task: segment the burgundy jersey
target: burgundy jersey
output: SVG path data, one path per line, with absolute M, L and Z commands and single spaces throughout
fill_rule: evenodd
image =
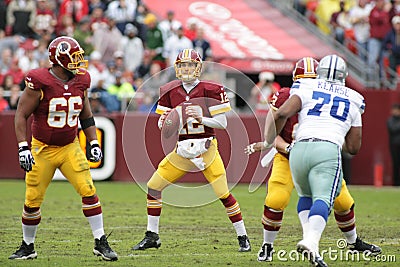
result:
M 222 85 L 209 81 L 200 81 L 188 94 L 183 87 L 181 80 L 175 80 L 168 83 L 160 88 L 160 96 L 157 108 L 155 113 L 162 114 L 169 109 L 176 108 L 181 119 L 183 128 L 179 133 L 179 140 L 182 140 L 194 138 L 205 138 L 215 136 L 215 132 L 213 128 L 208 127 L 187 116 L 185 110 L 189 106 L 195 106 L 201 113 L 203 117 L 211 117 L 218 114 L 224 113 L 231 110 L 230 102 Z
M 85 90 L 90 87 L 91 78 L 88 72 L 82 75 L 77 75 L 66 82 L 60 80 L 53 76 L 46 67 L 29 71 L 25 78 L 27 90 L 40 90 L 42 94 L 39 105 L 33 113 L 32 133 L 34 138 L 49 145 L 63 146 L 72 142 L 77 135 L 78 123 L 78 118 L 83 106 Z
M 291 143 L 294 138 L 295 128 L 298 122 L 298 115 L 296 114 L 288 119 L 281 132 L 280 135 L 287 143 Z M 273 109 L 277 109 L 289 98 L 290 94 L 290 88 L 285 87 L 276 92 L 272 99 L 271 104 Z

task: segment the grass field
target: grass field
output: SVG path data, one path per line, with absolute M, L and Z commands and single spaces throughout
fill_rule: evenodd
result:
M 147 223 L 145 193 L 134 183 L 97 182 L 96 185 L 103 209 L 105 229 L 107 233 L 113 232 L 108 238 L 110 244 L 119 255 L 118 262 L 105 262 L 92 255 L 93 241 L 89 226 L 81 211 L 81 200 L 68 183 L 60 181 L 54 182 L 49 187 L 42 209 L 42 218 L 35 244 L 35 249 L 38 254 L 37 260 L 21 261 L 12 261 L 7 258 L 19 247 L 22 236 L 20 218 L 24 197 L 24 181 L 2 180 L 0 184 L 0 266 L 161 266 L 291 266 L 309 266 L 309 262 L 290 260 L 296 255 L 293 251 L 301 236 L 301 229 L 296 213 L 297 195 L 293 194 L 290 204 L 284 216 L 284 222 L 275 244 L 275 250 L 281 253 L 280 260 L 275 256 L 273 263 L 257 262 L 256 256 L 262 241 L 262 231 L 261 218 L 265 193 L 265 186 L 252 193 L 248 193 L 248 185 L 238 185 L 233 190 L 234 195 L 240 203 L 248 233 L 252 244 L 252 251 L 248 253 L 237 253 L 238 245 L 235 233 L 222 205 L 219 201 L 198 208 L 180 208 L 164 205 L 162 213 L 160 230 L 161 248 L 142 251 L 131 251 L 132 246 L 143 238 Z M 345 259 L 345 250 L 339 250 L 335 255 L 343 260 L 325 256 L 326 262 L 333 266 L 398 266 L 400 262 L 400 214 L 399 210 L 400 190 L 395 188 L 381 188 L 348 186 L 356 202 L 357 231 L 365 240 L 381 246 L 383 252 L 380 258 Z M 333 216 L 330 216 L 327 227 L 321 240 L 321 250 L 337 250 L 336 241 L 343 236 L 335 224 Z

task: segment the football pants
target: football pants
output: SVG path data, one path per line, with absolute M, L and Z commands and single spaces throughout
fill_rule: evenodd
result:
M 25 180 L 26 182 L 26 189 L 25 204 L 29 207 L 39 207 L 43 201 L 46 190 L 54 175 L 57 168 L 59 168 L 62 173 L 73 186 L 81 197 L 89 197 L 94 195 L 96 191 L 90 172 L 89 165 L 85 155 L 81 147 L 77 138 L 71 143 L 65 146 L 53 146 L 45 144 L 34 138 L 32 139 L 32 153 L 35 159 L 35 165 L 32 166 L 32 171 L 26 174 Z
M 174 150 L 165 157 L 159 164 L 157 169 L 147 183 L 148 188 L 159 191 L 162 191 L 165 187 L 178 181 L 187 172 L 195 170 L 195 166 L 191 160 L 180 156 Z M 212 187 L 215 193 L 218 198 L 226 198 L 229 194 L 225 168 L 221 157 L 218 151 L 217 139 L 213 139 L 207 151 L 201 155 L 205 164 L 205 169 L 202 171 L 205 177 Z

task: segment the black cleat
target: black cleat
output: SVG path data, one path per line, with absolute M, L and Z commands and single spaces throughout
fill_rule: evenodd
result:
M 366 253 L 364 254 L 368 255 L 376 255 L 381 253 L 382 252 L 380 247 L 373 244 L 370 244 L 365 242 L 361 239 L 358 237 L 357 236 L 356 241 L 354 244 L 350 244 L 349 243 L 348 248 L 350 251 Z
M 273 256 L 274 250 L 272 244 L 266 243 L 264 243 L 258 253 L 258 258 L 256 259 L 260 262 L 265 261 L 270 262 L 273 260 Z
M 243 236 L 238 236 L 239 248 L 239 252 L 246 252 L 251 251 L 251 246 L 247 235 L 241 235 Z
M 114 261 L 118 260 L 118 256 L 117 255 L 110 247 L 108 243 L 107 238 L 104 234 L 100 239 L 95 239 L 95 246 L 93 250 L 94 255 L 99 256 L 101 256 L 104 260 L 109 261 Z
M 314 264 L 316 264 L 313 266 L 322 267 L 328 267 L 328 266 L 320 256 L 316 256 L 314 260 Z
M 34 250 L 34 243 L 32 243 L 28 245 L 24 242 L 26 241 L 22 241 L 22 243 L 19 249 L 10 256 L 9 259 L 15 259 L 20 260 L 33 259 L 37 258 L 37 254 Z
M 161 246 L 161 242 L 158 234 L 150 231 L 146 231 L 144 239 L 132 248 L 132 250 L 144 250 L 150 248 L 157 248 L 157 249 Z

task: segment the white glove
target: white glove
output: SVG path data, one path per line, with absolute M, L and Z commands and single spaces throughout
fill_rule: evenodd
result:
M 265 140 L 264 142 L 260 142 L 249 144 L 251 145 L 246 146 L 245 150 L 245 154 L 250 155 L 256 152 L 262 151 L 272 147 L 274 145 L 272 144 L 268 144 Z
M 36 163 L 35 162 L 30 150 L 29 149 L 27 142 L 20 142 L 19 145 L 19 159 L 20 167 L 27 172 L 31 171 L 32 169 L 32 165 Z
M 89 161 L 94 162 L 98 162 L 102 159 L 103 155 L 100 147 L 97 140 L 94 140 L 90 142 L 91 147 L 90 151 L 91 157 L 90 155 Z

